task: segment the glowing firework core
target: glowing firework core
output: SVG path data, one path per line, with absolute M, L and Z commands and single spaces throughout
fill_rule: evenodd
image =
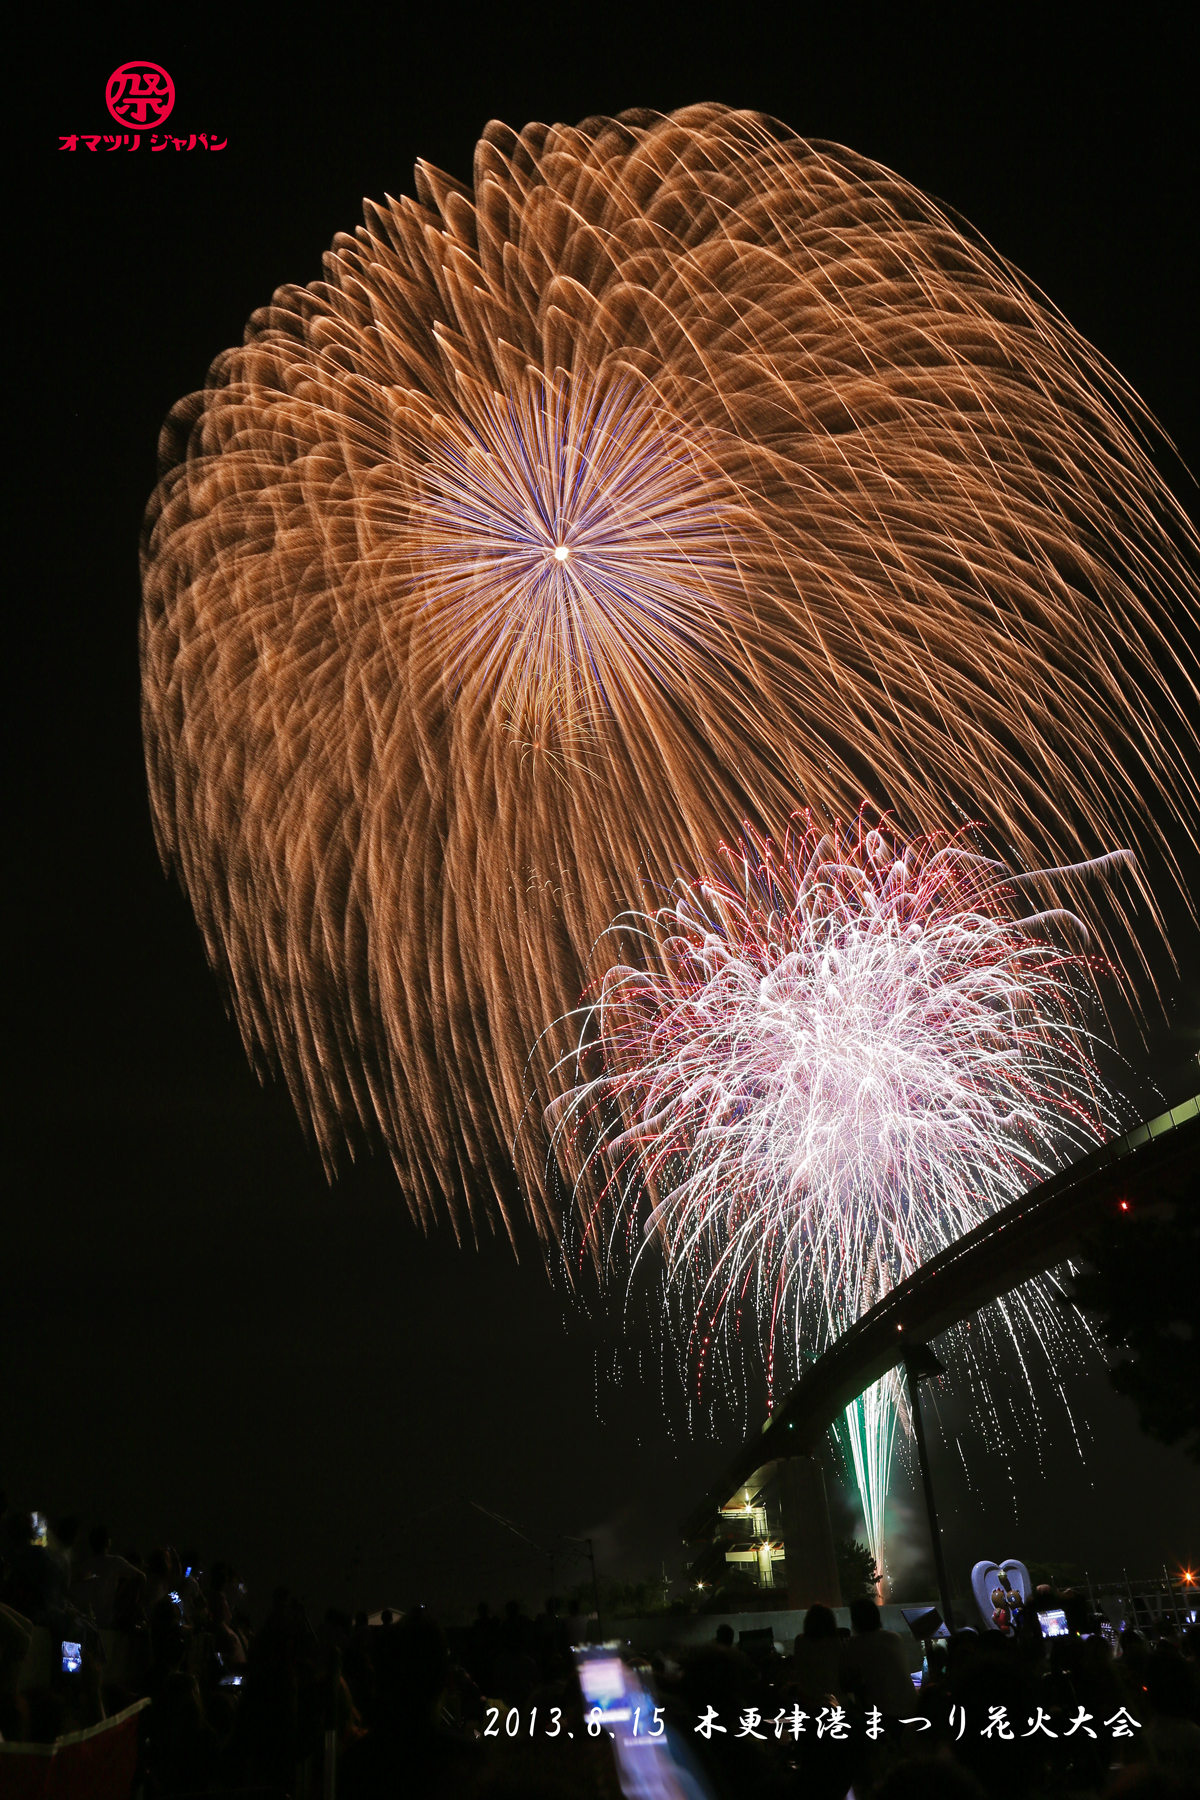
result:
M 520 744 L 550 736 L 561 744 L 622 716 L 631 700 L 631 651 L 639 674 L 656 675 L 664 689 L 721 648 L 722 616 L 729 613 L 730 539 L 737 510 L 715 466 L 699 454 L 700 436 L 627 378 L 575 383 L 525 373 L 505 395 L 464 383 L 462 417 L 426 426 L 413 501 L 391 526 L 426 605 L 425 628 L 455 683 L 467 678 L 475 703 L 498 711 Z M 411 406 L 405 435 L 416 436 L 415 407 Z

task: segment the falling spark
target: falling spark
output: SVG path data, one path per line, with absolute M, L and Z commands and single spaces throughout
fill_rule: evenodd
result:
M 184 887 L 256 1068 L 281 1074 L 331 1173 L 343 1144 L 380 1132 L 414 1213 L 427 1226 L 446 1211 L 466 1238 L 513 1214 L 512 1158 L 531 1074 L 543 1105 L 554 1099 L 561 1050 L 543 1032 L 602 972 L 592 954 L 613 917 L 705 862 L 733 821 L 776 832 L 797 806 L 846 818 L 865 794 L 917 832 L 987 809 L 987 840 L 1027 867 L 1083 862 L 1114 842 L 1140 853 L 1109 913 L 1130 972 L 1168 894 L 1194 888 L 1197 659 L 1194 532 L 1154 465 L 1154 426 L 1130 388 L 1018 272 L 943 208 L 887 168 L 754 114 L 707 106 L 483 133 L 470 187 L 420 163 L 416 198 L 366 204 L 364 227 L 336 238 L 320 282 L 281 288 L 166 423 L 143 543 L 142 684 L 145 752 L 158 849 Z M 557 1214 L 543 1183 L 545 1146 L 524 1133 L 517 1146 L 523 1203 L 552 1245 Z
M 624 1280 L 649 1256 L 660 1256 L 693 1387 L 699 1396 L 722 1344 L 749 1331 L 761 1349 L 770 1406 L 803 1369 L 894 1286 L 1069 1157 L 1104 1137 L 1111 1115 L 1086 1018 L 1100 961 L 1086 950 L 1087 928 L 1060 909 L 1030 912 L 1022 878 L 973 849 L 963 833 L 905 841 L 860 819 L 852 830 L 805 820 L 778 848 L 751 833 L 713 878 L 679 884 L 670 905 L 616 922 L 611 938 L 639 947 L 638 963 L 614 963 L 577 1019 L 577 1050 L 566 1070 L 567 1090 L 546 1112 L 554 1149 L 578 1202 L 577 1250 Z M 892 1372 L 847 1408 L 844 1425 L 876 1565 L 883 1567 L 883 1515 L 902 1393 Z M 1029 1337 L 1052 1349 L 1066 1331 L 1045 1282 L 1029 1284 L 993 1312 L 993 1329 L 1009 1333 L 1026 1368 Z

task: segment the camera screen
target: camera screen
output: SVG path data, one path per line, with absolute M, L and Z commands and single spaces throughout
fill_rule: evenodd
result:
M 80 1671 L 82 1659 L 82 1643 L 64 1640 L 62 1644 L 62 1669 L 64 1673 L 74 1673 Z
M 629 1718 L 625 1692 L 624 1673 L 620 1659 L 614 1655 L 582 1658 L 578 1665 L 580 1682 L 584 1697 L 589 1706 L 598 1707 L 606 1720 Z

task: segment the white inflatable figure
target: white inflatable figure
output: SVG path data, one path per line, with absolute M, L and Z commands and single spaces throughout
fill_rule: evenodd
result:
M 1012 1602 L 1008 1609 L 1011 1623 L 1011 1607 L 1028 1601 L 1034 1590 L 1030 1575 L 1024 1564 L 1011 1558 L 1002 1562 L 980 1561 L 973 1567 L 971 1578 L 972 1591 L 985 1628 L 992 1630 L 1003 1629 L 992 1614 L 998 1609 L 992 1597 L 995 1589 L 1003 1589 L 1006 1583 L 1012 1591 Z

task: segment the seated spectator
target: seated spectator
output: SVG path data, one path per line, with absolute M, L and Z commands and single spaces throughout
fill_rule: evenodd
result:
M 74 1549 L 80 1531 L 80 1521 L 76 1515 L 62 1515 L 50 1528 L 48 1534 L 47 1551 L 59 1574 L 63 1596 L 69 1592 L 73 1571 L 72 1561 Z
M 566 1622 L 559 1615 L 559 1602 L 556 1596 L 547 1596 L 544 1611 L 535 1623 L 537 1642 L 536 1656 L 544 1678 L 552 1673 L 563 1674 L 572 1666 L 570 1659 L 570 1641 Z
M 418 1796 L 473 1791 L 473 1779 L 483 1765 L 484 1749 L 473 1739 L 445 1731 L 438 1725 L 438 1704 L 450 1672 L 450 1659 L 439 1627 L 418 1608 L 380 1637 L 376 1650 L 376 1697 L 369 1734 L 349 1746 L 337 1776 L 340 1800 L 369 1800 L 402 1792 L 408 1800 L 418 1800 Z
M 146 1731 L 146 1763 L 162 1794 L 177 1795 L 202 1792 L 212 1785 L 217 1757 L 217 1737 L 207 1722 L 197 1680 L 193 1674 L 179 1669 L 165 1676 L 157 1690 Z
M 511 1600 L 505 1604 L 505 1615 L 500 1634 L 499 1648 L 492 1665 L 492 1679 L 498 1694 L 512 1706 L 522 1709 L 527 1707 L 538 1678 L 537 1664 L 531 1652 L 532 1626 L 524 1616 L 517 1601 Z
M 144 1628 L 146 1621 L 143 1605 L 143 1598 L 146 1581 L 146 1569 L 145 1560 L 137 1549 L 133 1547 L 124 1559 L 133 1573 L 132 1577 L 121 1579 L 118 1583 L 112 1606 L 112 1629 L 122 1631 L 134 1631 Z
M 492 1665 L 498 1646 L 499 1627 L 497 1622 L 491 1615 L 488 1601 L 482 1600 L 477 1604 L 476 1614 L 467 1634 L 466 1658 L 469 1669 L 474 1679 L 486 1693 L 492 1691 Z
M 910 1710 L 914 1691 L 901 1640 L 895 1632 L 883 1629 L 878 1606 L 868 1598 L 858 1598 L 851 1602 L 850 1613 L 853 1636 L 842 1648 L 839 1667 L 842 1685 L 856 1693 L 864 1708 L 876 1707 L 885 1718 L 898 1719 Z
M 907 1760 L 891 1770 L 878 1790 L 878 1800 L 985 1800 L 985 1789 L 969 1772 L 950 1761 L 929 1756 L 921 1756 Z
M 333 1606 L 328 1606 L 317 1630 L 317 1638 L 318 1646 L 327 1661 L 333 1653 L 344 1651 L 349 1640 L 350 1619 Z
M 246 1660 L 246 1644 L 234 1627 L 227 1591 L 235 1585 L 236 1574 L 228 1563 L 218 1562 L 213 1564 L 207 1583 L 207 1606 L 210 1630 L 213 1635 L 216 1649 L 227 1669 L 244 1664 Z
M 180 1556 L 172 1552 L 174 1571 L 179 1575 L 174 1589 L 181 1595 L 184 1623 L 199 1630 L 207 1623 L 207 1607 L 200 1579 L 201 1573 L 196 1555 L 185 1549 Z
M 355 1615 L 349 1643 L 344 1653 L 342 1667 L 355 1706 L 360 1713 L 368 1712 L 374 1696 L 374 1672 L 368 1616 L 364 1610 Z
M 245 1784 L 287 1788 L 299 1753 L 301 1662 L 303 1622 L 301 1611 L 286 1587 L 274 1589 L 270 1614 L 256 1638 L 248 1659 L 235 1733 L 235 1748 Z
M 1154 1766 L 1183 1778 L 1192 1776 L 1200 1765 L 1200 1725 L 1195 1720 L 1200 1705 L 1200 1694 L 1192 1665 L 1182 1657 L 1174 1645 L 1164 1644 L 1151 1652 L 1146 1662 L 1146 1692 L 1155 1716 L 1146 1724 L 1145 1741 Z
M 183 1669 L 188 1656 L 190 1635 L 182 1623 L 178 1606 L 167 1596 L 156 1603 L 149 1620 L 151 1662 L 145 1685 L 145 1692 L 153 1699 L 168 1676 Z
M 62 1695 L 52 1689 L 43 1687 L 33 1690 L 27 1697 L 27 1724 L 25 1741 L 32 1743 L 53 1744 L 66 1728 L 66 1706 Z
M 98 1629 L 114 1629 L 128 1623 L 132 1613 L 132 1603 L 145 1584 L 145 1572 L 136 1568 L 124 1558 L 111 1552 L 111 1536 L 104 1526 L 96 1526 L 89 1535 L 90 1556 L 81 1564 L 72 1587 L 72 1599 L 81 1611 L 89 1614 Z
M 24 1735 L 26 1725 L 18 1699 L 18 1682 L 22 1663 L 29 1649 L 32 1632 L 31 1622 L 17 1611 L 0 1603 L 0 1740 L 18 1739 Z
M 710 1706 L 722 1718 L 739 1716 L 745 1706 L 758 1698 L 759 1674 L 741 1650 L 714 1641 L 700 1646 L 685 1657 L 681 1669 L 680 1693 L 692 1727 Z M 756 1795 L 769 1791 L 769 1768 L 764 1766 L 764 1748 L 760 1741 L 728 1731 L 724 1737 L 714 1733 L 708 1741 L 693 1736 L 689 1746 L 700 1767 L 709 1791 L 731 1796 Z M 838 1791 L 843 1795 L 850 1784 L 847 1780 Z
M 1064 1619 L 1069 1633 L 1075 1636 L 1081 1636 L 1092 1629 L 1092 1615 L 1087 1599 L 1079 1595 L 1072 1594 L 1066 1597 L 1063 1602 Z
M 946 1659 L 951 1701 L 964 1709 L 963 1716 L 969 1719 L 987 1719 L 992 1708 L 1003 1708 L 1008 1720 L 1029 1720 L 1041 1695 L 1038 1672 L 1021 1653 L 1018 1645 L 995 1632 L 968 1639 L 961 1632 L 950 1640 Z M 1040 1750 L 1049 1740 L 1038 1742 L 1017 1725 L 1010 1741 L 968 1730 L 960 1740 L 956 1733 L 953 1746 L 955 1757 L 969 1768 L 991 1795 L 1024 1796 L 1040 1791 Z
M 35 1625 L 50 1625 L 64 1598 L 60 1571 L 46 1549 L 36 1543 L 33 1517 L 29 1512 L 15 1511 L 8 1514 L 6 1520 L 6 1555 L 8 1573 L 2 1597 L 4 1603 Z
M 835 1613 L 826 1605 L 814 1604 L 806 1612 L 801 1635 L 796 1639 L 793 1656 L 795 1682 L 806 1703 L 819 1705 L 830 1695 L 837 1697 L 841 1694 L 840 1650 Z
M 152 1550 L 147 1560 L 146 1581 L 142 1596 L 142 1603 L 146 1618 L 150 1619 L 159 1603 L 173 1592 L 181 1592 L 182 1572 L 176 1553 L 169 1546 Z
M 59 1733 L 70 1733 L 91 1728 L 101 1723 L 108 1714 L 103 1694 L 104 1659 L 85 1641 L 82 1648 L 82 1660 L 79 1668 L 71 1671 L 52 1665 L 51 1687 L 64 1703 Z
M 1195 1800 L 1196 1784 L 1186 1778 L 1180 1778 L 1145 1763 L 1136 1763 L 1123 1770 L 1105 1791 L 1105 1800 Z

